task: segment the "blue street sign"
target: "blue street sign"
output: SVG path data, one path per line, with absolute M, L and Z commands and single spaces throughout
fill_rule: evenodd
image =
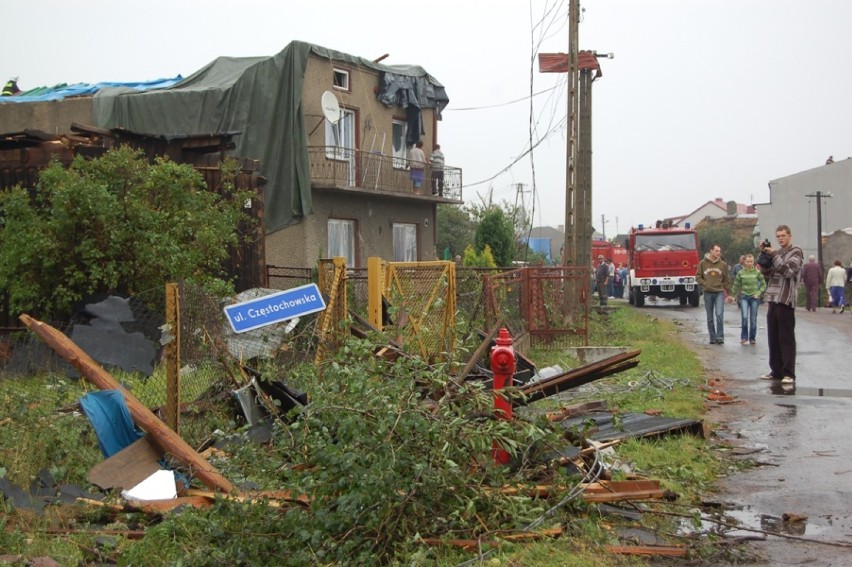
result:
M 225 307 L 224 312 L 231 326 L 235 333 L 241 333 L 261 327 L 281 322 L 308 314 L 324 310 L 326 305 L 316 284 L 310 284 Z

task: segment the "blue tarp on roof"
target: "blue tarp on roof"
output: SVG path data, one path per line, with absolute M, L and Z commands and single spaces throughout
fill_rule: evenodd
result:
M 9 102 L 34 102 L 60 100 L 68 97 L 93 95 L 103 89 L 112 88 L 126 89 L 128 93 L 132 91 L 140 92 L 174 86 L 183 80 L 182 75 L 167 79 L 159 79 L 142 82 L 100 82 L 95 84 L 79 83 L 70 85 L 61 84 L 50 87 L 39 87 L 22 92 L 14 96 L 8 96 L 0 97 L 0 103 Z

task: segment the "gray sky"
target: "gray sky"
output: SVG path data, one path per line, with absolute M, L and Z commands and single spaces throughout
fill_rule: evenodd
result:
M 4 29 L 0 37 L 0 79 L 18 75 L 21 89 L 65 83 L 146 80 L 190 74 L 218 56 L 274 55 L 294 38 L 371 59 L 388 52 L 387 64 L 420 64 L 445 85 L 451 101 L 437 133 L 449 165 L 463 167 L 467 202 L 482 202 L 491 191 L 494 200 L 514 203 L 522 198 L 538 226 L 565 223 L 566 76 L 539 73 L 531 52 L 567 52 L 567 1 L 539 0 L 434 0 L 427 2 L 324 0 L 296 2 L 249 0 L 116 1 L 2 0 Z M 586 0 L 579 35 L 580 49 L 615 53 L 615 60 L 601 59 L 603 75 L 593 86 L 593 220 L 599 231 L 604 214 L 607 237 L 636 224 L 688 213 L 715 197 L 746 203 L 769 201 L 768 181 L 824 164 L 828 154 L 839 160 L 852 155 L 850 102 L 852 98 L 852 67 L 849 63 L 852 2 L 845 0 Z M 536 150 L 512 164 L 529 149 L 531 136 Z

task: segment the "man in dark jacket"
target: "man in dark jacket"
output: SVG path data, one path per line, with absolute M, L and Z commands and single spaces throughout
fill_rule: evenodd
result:
M 810 255 L 807 262 L 802 268 L 801 274 L 802 280 L 806 289 L 806 309 L 809 311 L 816 311 L 818 306 L 818 299 L 823 278 L 821 266 L 817 262 L 815 256 Z
M 606 306 L 608 301 L 607 285 L 609 277 L 609 267 L 605 260 L 603 255 L 598 255 L 598 265 L 595 271 L 595 280 L 599 298 L 600 306 Z

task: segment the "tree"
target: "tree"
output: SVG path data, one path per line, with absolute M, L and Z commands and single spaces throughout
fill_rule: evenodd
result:
M 490 246 L 486 245 L 482 251 L 477 253 L 477 252 L 472 245 L 468 245 L 464 250 L 462 261 L 462 265 L 466 267 L 491 268 L 497 267 L 497 265 L 492 254 Z
M 449 250 L 449 260 L 457 255 L 461 255 L 468 245 L 472 245 L 474 241 L 475 229 L 475 224 L 467 210 L 460 206 L 452 205 L 438 205 L 437 222 L 436 257 L 444 259 L 444 251 Z
M 247 195 L 228 190 L 224 196 L 208 190 L 201 175 L 191 167 L 160 158 L 150 165 L 140 151 L 122 147 L 93 160 L 77 157 L 67 169 L 55 161 L 40 173 L 39 182 L 32 195 L 18 186 L 0 194 L 0 289 L 5 289 L 13 312 L 34 311 L 43 317 L 69 314 L 72 308 L 88 295 L 98 293 L 131 293 L 163 286 L 166 281 L 189 280 L 201 285 L 222 287 L 225 282 L 222 267 L 230 246 L 237 244 L 237 227 L 243 213 L 242 205 Z M 232 172 L 225 171 L 225 180 L 232 179 Z
M 493 207 L 484 212 L 475 234 L 475 245 L 477 252 L 483 251 L 486 245 L 490 246 L 496 263 L 499 267 L 510 266 L 513 259 L 514 251 L 515 233 L 511 218 L 507 216 L 501 208 Z
M 750 254 L 756 254 L 753 238 L 750 230 L 744 231 L 733 230 L 729 223 L 717 222 L 704 222 L 695 227 L 698 233 L 700 252 L 707 252 L 714 245 L 719 245 L 722 251 L 724 260 L 731 266 L 737 263 L 741 255 Z

